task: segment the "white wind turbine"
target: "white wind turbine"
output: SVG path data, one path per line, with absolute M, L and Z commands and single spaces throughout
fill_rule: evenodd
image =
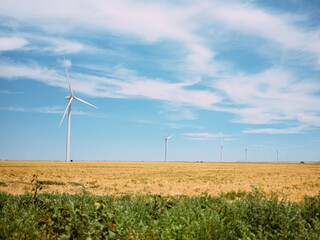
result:
M 71 119 L 71 103 L 73 99 L 74 99 L 81 102 L 91 106 L 95 108 L 97 108 L 97 107 L 79 98 L 75 97 L 72 90 L 68 72 L 66 62 L 64 59 L 66 71 L 68 81 L 69 89 L 71 95 L 66 97 L 69 101 L 66 109 L 60 122 L 59 127 L 60 127 L 62 123 L 67 112 L 68 112 L 68 117 L 67 132 L 66 151 L 66 162 L 69 162 L 70 160 L 70 137 Z
M 223 160 L 223 149 L 224 147 L 223 142 L 223 138 L 220 145 L 220 162 L 224 161 Z
M 248 150 L 249 149 L 245 148 L 245 160 L 247 163 L 248 159 Z
M 168 137 L 164 136 L 165 142 L 165 163 L 167 158 L 168 144 L 168 139 L 169 139 L 174 135 L 172 135 Z

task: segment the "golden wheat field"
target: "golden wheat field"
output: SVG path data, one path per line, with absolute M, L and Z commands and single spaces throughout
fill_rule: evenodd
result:
M 80 193 L 83 189 L 94 194 L 101 195 L 112 194 L 116 195 L 137 193 L 146 194 L 177 195 L 198 195 L 205 192 L 211 195 L 218 195 L 223 192 L 238 191 L 250 191 L 252 185 L 262 189 L 267 193 L 274 192 L 284 193 L 290 201 L 299 201 L 306 195 L 313 196 L 320 193 L 320 164 L 276 163 L 208 163 L 174 162 L 75 162 L 69 163 L 54 161 L 0 161 L 0 191 L 16 194 L 22 194 L 27 191 L 31 192 L 32 188 L 31 180 L 34 174 L 38 175 L 38 180 L 43 181 L 43 188 L 40 192 L 59 193 L 67 192 L 73 194 Z

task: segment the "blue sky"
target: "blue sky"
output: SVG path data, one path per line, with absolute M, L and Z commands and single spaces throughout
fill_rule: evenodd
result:
M 174 135 L 169 141 L 168 161 L 220 161 L 220 145 L 223 139 L 223 161 L 245 161 L 245 149 L 248 149 L 248 161 L 277 161 L 276 153 L 278 149 L 280 161 L 320 161 L 320 1 L 293 0 L 283 1 L 155 1 L 131 0 L 89 1 L 72 0 L 40 1 L 36 0 L 22 1 L 0 1 L 0 158 L 18 160 L 64 160 L 67 122 L 58 127 L 67 103 L 66 97 L 69 93 L 64 61 L 65 57 L 75 95 L 98 107 L 97 109 L 76 101 L 72 102 L 71 147 L 71 160 L 163 161 L 164 157 L 164 135 Z

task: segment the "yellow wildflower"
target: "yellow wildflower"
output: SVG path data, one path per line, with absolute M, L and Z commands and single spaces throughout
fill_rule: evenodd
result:
M 100 207 L 102 205 L 98 202 L 95 202 L 94 205 Z

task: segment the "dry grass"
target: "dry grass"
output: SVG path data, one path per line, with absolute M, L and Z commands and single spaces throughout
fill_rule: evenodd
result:
M 16 194 L 22 194 L 31 190 L 31 180 L 34 173 L 38 175 L 39 180 L 45 181 L 43 192 L 66 192 L 74 194 L 80 192 L 83 186 L 91 193 L 100 195 L 113 194 L 147 193 L 167 195 L 197 195 L 203 192 L 213 195 L 217 195 L 224 192 L 243 190 L 250 191 L 252 185 L 260 188 L 267 192 L 273 191 L 282 192 L 287 195 L 289 200 L 298 201 L 305 195 L 313 196 L 319 194 L 320 188 L 320 164 L 276 163 L 222 163 L 150 162 L 75 162 L 71 163 L 46 161 L 0 161 L 0 191 Z

